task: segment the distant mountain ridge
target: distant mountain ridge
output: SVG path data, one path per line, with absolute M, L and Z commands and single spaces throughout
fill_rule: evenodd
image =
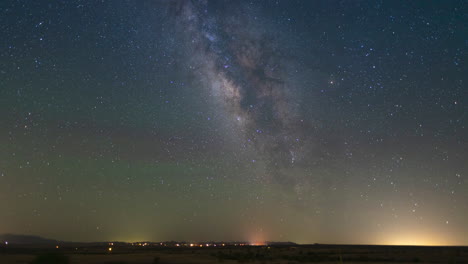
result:
M 13 244 L 55 244 L 58 242 L 57 240 L 49 239 L 38 236 L 28 235 L 8 234 L 0 234 L 0 239 L 3 243 L 7 242 Z
M 4 244 L 6 241 L 8 244 L 37 245 L 44 244 L 42 245 L 54 244 L 52 245 L 61 244 L 105 244 L 110 243 L 106 241 L 98 242 L 79 242 L 61 241 L 32 235 L 12 234 L 6 233 L 8 234 L 0 234 L 0 244 Z M 268 241 L 264 243 L 264 245 L 275 246 L 296 246 L 299 245 L 293 242 L 285 241 Z M 158 244 L 162 243 L 166 244 L 168 242 L 147 242 L 150 243 L 154 243 Z M 228 244 L 236 244 L 236 242 L 222 242 Z M 215 242 L 199 242 L 200 244 L 213 243 Z M 249 245 L 249 242 L 237 242 L 239 243 Z M 118 242 L 112 241 L 115 243 L 122 243 L 126 244 L 130 242 Z M 169 244 L 176 244 L 179 242 L 172 241 L 174 242 L 169 242 Z
M 292 242 L 288 241 L 282 242 L 284 241 L 268 241 L 264 244 L 272 246 L 296 246 L 299 244 Z

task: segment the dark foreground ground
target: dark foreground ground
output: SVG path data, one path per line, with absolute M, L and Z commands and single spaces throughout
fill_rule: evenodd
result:
M 454 263 L 468 263 L 468 247 L 427 247 L 405 246 L 370 246 L 338 245 L 302 245 L 298 246 L 249 246 L 237 247 L 233 246 L 196 248 L 190 247 L 143 247 L 113 246 L 110 252 L 108 246 L 80 247 L 63 247 L 55 248 L 55 246 L 44 247 L 16 247 L 0 248 L 0 264 L 18 263 L 55 264 L 63 263 L 128 264 L 136 263 L 147 264 L 157 264 L 172 263 L 176 264 L 207 263 L 250 263 L 273 264 L 328 263 Z

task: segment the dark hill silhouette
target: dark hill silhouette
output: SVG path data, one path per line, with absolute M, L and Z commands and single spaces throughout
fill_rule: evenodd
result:
M 58 242 L 57 240 L 49 239 L 38 236 L 28 235 L 8 234 L 1 234 L 0 237 L 0 241 L 4 242 L 8 242 L 10 244 L 55 244 Z

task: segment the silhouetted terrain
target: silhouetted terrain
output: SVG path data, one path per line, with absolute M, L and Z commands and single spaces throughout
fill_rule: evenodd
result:
M 468 263 L 468 247 L 441 247 L 419 246 L 381 246 L 359 245 L 298 245 L 291 243 L 276 243 L 276 245 L 252 246 L 237 244 L 184 244 L 176 242 L 168 242 L 152 243 L 148 242 L 140 243 L 97 242 L 99 243 L 69 243 L 45 246 L 42 244 L 35 246 L 16 245 L 12 244 L 0 246 L 0 264 L 12 263 L 21 264 L 40 264 L 45 263 L 50 264 L 83 263 L 96 264 L 100 263 L 129 264 L 133 263 L 144 264 L 221 263 L 297 264 L 304 263 L 452 263 Z
M 34 245 L 41 244 L 56 244 L 59 242 L 56 240 L 43 238 L 39 236 L 26 235 L 10 234 L 0 234 L 0 242 L 14 244 L 30 244 Z

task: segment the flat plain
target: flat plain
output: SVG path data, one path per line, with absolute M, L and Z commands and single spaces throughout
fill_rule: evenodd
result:
M 355 245 L 300 245 L 296 246 L 237 246 L 192 248 L 188 247 L 152 247 L 114 246 L 111 251 L 106 246 L 80 247 L 64 247 L 60 248 L 44 247 L 38 247 L 2 248 L 0 252 L 0 264 L 14 264 L 45 263 L 52 264 L 67 263 L 76 264 L 80 263 L 89 264 L 166 264 L 225 263 L 291 264 L 310 263 L 433 263 L 468 263 L 468 247 L 439 247 L 417 246 L 377 246 Z

